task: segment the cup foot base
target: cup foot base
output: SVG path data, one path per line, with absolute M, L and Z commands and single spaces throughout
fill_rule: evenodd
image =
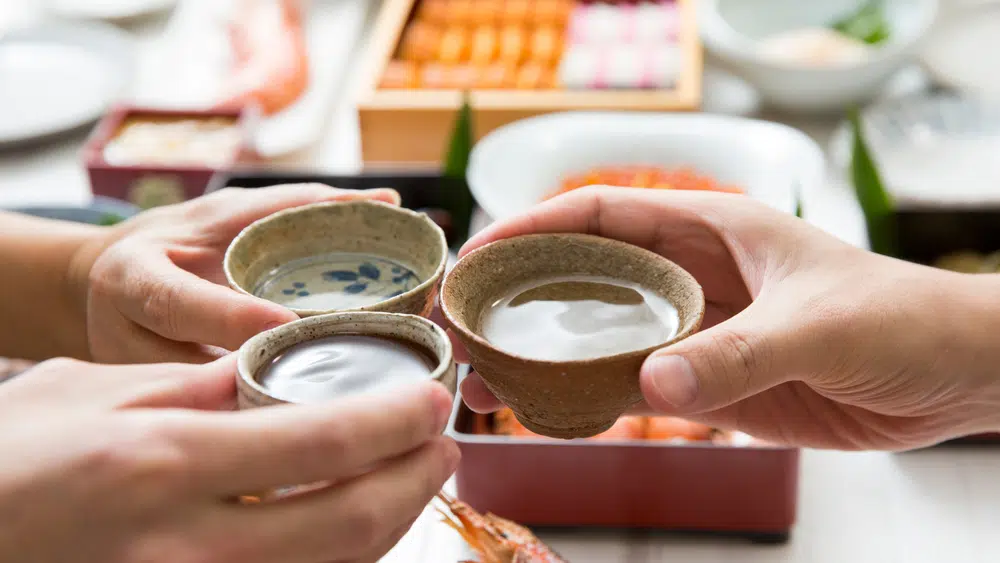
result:
M 595 436 L 608 430 L 613 426 L 617 419 L 590 424 L 577 426 L 566 426 L 554 427 L 526 419 L 515 413 L 515 416 L 522 425 L 528 430 L 536 434 L 552 438 L 561 439 L 566 439 L 587 438 Z

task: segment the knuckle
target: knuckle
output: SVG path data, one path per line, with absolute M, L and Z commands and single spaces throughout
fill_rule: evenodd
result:
M 67 372 L 77 372 L 88 369 L 91 365 L 83 361 L 71 358 L 62 357 L 46 360 L 34 366 L 32 373 L 43 373 L 64 374 Z
M 84 469 L 94 475 L 101 475 L 123 489 L 127 489 L 133 500 L 150 504 L 160 504 L 181 488 L 187 477 L 189 461 L 183 449 L 165 436 L 165 432 L 151 426 L 130 424 L 121 426 L 113 431 L 105 433 L 106 438 L 91 450 L 84 463 Z
M 746 389 L 752 387 L 752 378 L 757 374 L 767 372 L 772 361 L 772 352 L 765 338 L 735 330 L 723 330 L 715 339 L 719 350 L 718 359 L 724 375 L 733 386 L 734 392 L 741 379 Z
M 165 336 L 172 336 L 179 333 L 179 317 L 178 312 L 179 304 L 183 298 L 178 286 L 162 280 L 150 280 L 144 284 L 142 309 L 142 314 L 151 326 L 156 327 L 156 331 Z

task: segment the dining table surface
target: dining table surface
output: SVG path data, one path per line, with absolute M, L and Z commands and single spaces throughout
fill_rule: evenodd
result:
M 787 544 L 759 545 L 743 539 L 637 530 L 569 530 L 540 532 L 540 537 L 572 563 L 718 562 L 861 563 L 1000 562 L 1000 445 L 946 445 L 905 453 L 816 451 L 804 450 L 801 455 L 797 520 Z M 337 50 L 342 82 L 328 109 L 322 134 L 305 148 L 276 159 L 271 165 L 332 174 L 357 172 L 361 167 L 353 66 L 362 50 L 379 1 L 359 0 L 314 0 L 314 8 L 327 16 L 330 36 L 358 43 Z M 82 129 L 41 143 L 0 151 L 0 208 L 33 204 L 83 204 L 90 200 L 90 187 L 79 153 L 88 131 Z M 783 122 L 803 130 L 825 149 L 839 119 L 778 115 L 759 109 L 754 93 L 745 84 L 719 69 L 710 58 L 705 76 L 704 111 L 752 116 Z M 802 195 L 805 219 L 852 244 L 865 245 L 864 225 L 843 175 L 831 167 L 827 184 Z M 474 557 L 462 541 L 429 507 L 406 537 L 383 559 L 388 563 L 453 563 Z M 47 18 L 42 2 L 34 0 L 3 0 L 0 4 L 0 36 L 6 27 Z M 170 14 L 161 14 L 120 24 L 138 40 L 140 57 L 162 32 Z M 891 96 L 927 88 L 927 81 L 917 66 L 901 73 L 884 95 Z

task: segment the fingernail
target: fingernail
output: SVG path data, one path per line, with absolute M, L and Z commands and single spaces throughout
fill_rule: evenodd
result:
M 287 323 L 279 322 L 271 322 L 273 323 L 268 323 L 264 328 L 264 332 L 275 329 Z
M 675 407 L 685 407 L 691 405 L 697 398 L 699 384 L 690 362 L 681 356 L 668 355 L 666 356 L 655 356 L 648 359 L 642 369 L 644 373 L 649 379 L 654 389 L 663 401 Z

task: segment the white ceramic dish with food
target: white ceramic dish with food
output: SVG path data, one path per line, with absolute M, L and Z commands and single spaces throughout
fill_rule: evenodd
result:
M 49 24 L 11 31 L 0 37 L 0 146 L 30 141 L 76 129 L 94 122 L 125 93 L 134 71 L 133 42 L 125 32 L 108 25 L 94 22 L 85 24 Z
M 524 211 L 545 199 L 558 189 L 566 176 L 606 166 L 646 165 L 667 168 L 689 167 L 722 183 L 736 185 L 753 197 L 783 211 L 795 212 L 798 190 L 814 190 L 824 182 L 825 162 L 821 149 L 803 133 L 786 126 L 769 122 L 729 116 L 701 114 L 622 112 L 562 112 L 521 120 L 495 130 L 474 146 L 467 174 L 470 190 L 481 208 L 494 220 L 506 218 Z
M 833 23 L 854 13 L 866 4 L 867 0 L 702 0 L 699 6 L 700 30 L 706 49 L 730 70 L 752 84 L 759 92 L 765 104 L 785 110 L 800 112 L 830 112 L 873 99 L 896 73 L 914 58 L 920 41 L 926 36 L 937 15 L 938 0 L 882 0 L 882 12 L 890 33 L 884 43 L 865 49 L 865 54 L 847 63 L 812 66 L 787 62 L 767 53 L 767 42 L 778 35 L 810 28 L 827 28 Z M 781 55 L 795 55 L 792 42 L 777 48 Z
M 862 113 L 865 137 L 881 174 L 887 190 L 897 203 L 908 206 L 978 206 L 1000 204 L 1000 117 L 1000 104 L 945 94 L 915 96 L 871 106 Z M 852 153 L 852 136 L 848 124 L 844 123 L 836 130 L 830 145 L 831 161 L 838 170 L 846 171 L 850 165 Z

